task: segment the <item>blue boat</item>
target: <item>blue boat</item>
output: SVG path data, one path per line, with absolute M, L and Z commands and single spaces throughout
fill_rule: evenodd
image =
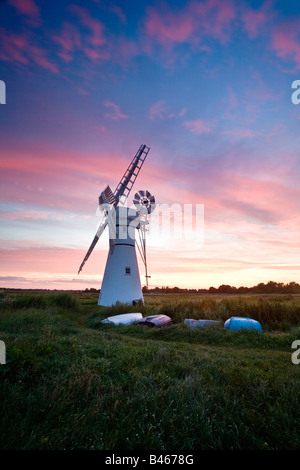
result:
M 230 330 L 242 330 L 240 329 L 255 330 L 261 332 L 262 332 L 262 328 L 260 323 L 257 321 L 250 318 L 244 317 L 231 317 L 231 318 L 224 322 L 224 328 L 228 328 Z

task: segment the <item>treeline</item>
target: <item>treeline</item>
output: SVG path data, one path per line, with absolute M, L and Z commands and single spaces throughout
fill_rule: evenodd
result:
M 207 289 L 191 289 L 167 286 L 151 288 L 150 289 L 145 286 L 142 288 L 143 293 L 183 293 L 226 294 L 247 294 L 245 293 L 254 294 L 270 294 L 274 293 L 283 294 L 300 294 L 300 285 L 295 282 L 290 282 L 286 284 L 279 282 L 269 281 L 267 284 L 260 283 L 252 287 L 237 287 L 224 284 L 220 285 L 218 288 L 214 287 L 210 287 Z M 0 287 L 0 292 L 16 292 L 20 291 L 35 292 L 64 292 L 77 293 L 79 294 L 83 292 L 88 293 L 95 293 L 99 294 L 99 289 L 93 288 L 87 288 L 83 290 L 68 290 L 46 289 L 33 289 L 11 288 Z
M 187 289 L 176 287 L 158 287 L 150 289 L 146 287 L 143 287 L 143 293 L 198 293 L 221 294 L 243 294 L 247 293 L 260 294 L 269 294 L 273 293 L 288 294 L 300 294 L 300 285 L 295 282 L 291 282 L 287 284 L 279 282 L 269 281 L 267 284 L 260 283 L 255 286 L 251 287 L 236 287 L 224 284 L 220 285 L 218 288 L 212 287 L 205 289 Z

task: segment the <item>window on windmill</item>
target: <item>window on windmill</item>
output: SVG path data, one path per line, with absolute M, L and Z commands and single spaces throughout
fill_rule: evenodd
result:
M 129 267 L 125 267 L 125 273 L 126 275 L 130 275 L 131 273 L 131 268 Z

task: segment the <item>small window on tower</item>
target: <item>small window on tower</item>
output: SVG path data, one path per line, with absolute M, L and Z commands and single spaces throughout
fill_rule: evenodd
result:
M 131 268 L 129 267 L 125 267 L 125 273 L 126 275 L 130 275 L 131 273 Z

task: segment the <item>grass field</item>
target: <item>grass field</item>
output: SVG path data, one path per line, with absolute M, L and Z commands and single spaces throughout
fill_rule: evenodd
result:
M 85 293 L 0 293 L 0 339 L 6 343 L 6 364 L 0 365 L 0 394 L 1 400 L 0 449 L 56 449 L 155 450 L 265 449 L 284 450 L 300 449 L 300 366 L 292 362 L 292 342 L 300 339 L 300 295 L 240 296 L 145 294 L 145 306 L 104 308 L 97 306 L 97 294 Z M 145 315 L 160 313 L 170 315 L 173 325 L 160 329 L 143 327 L 138 325 L 117 326 L 100 323 L 106 316 L 138 310 Z M 235 315 L 250 317 L 260 321 L 264 332 L 223 330 L 224 320 Z M 223 325 L 217 327 L 190 329 L 182 323 L 185 318 L 204 318 L 221 320 Z

